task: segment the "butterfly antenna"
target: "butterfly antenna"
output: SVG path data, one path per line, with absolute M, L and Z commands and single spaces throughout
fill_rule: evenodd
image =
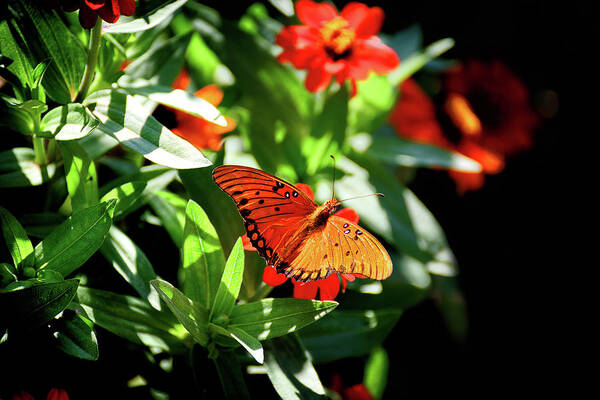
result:
M 345 201 L 357 199 L 372 196 L 377 196 L 384 197 L 386 196 L 382 193 L 374 193 L 370 194 L 361 195 L 353 197 L 352 197 L 342 200 L 340 200 L 340 202 Z
M 330 156 L 333 160 L 333 172 L 332 189 L 332 201 L 335 197 L 335 192 L 334 188 L 335 180 L 335 157 L 331 154 Z

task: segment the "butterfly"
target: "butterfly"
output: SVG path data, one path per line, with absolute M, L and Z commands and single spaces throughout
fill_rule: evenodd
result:
M 303 282 L 327 278 L 331 273 L 346 274 L 358 274 L 373 279 L 381 280 L 386 278 L 392 273 L 392 263 L 389 255 L 379 241 L 361 227 L 343 218 L 333 215 L 341 203 L 334 198 L 319 206 L 299 189 L 290 183 L 263 171 L 245 166 L 225 165 L 213 169 L 213 179 L 218 186 L 233 199 L 243 220 L 248 237 L 261 256 L 280 273 Z

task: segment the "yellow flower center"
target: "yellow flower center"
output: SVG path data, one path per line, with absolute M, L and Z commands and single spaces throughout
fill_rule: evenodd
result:
M 444 105 L 444 109 L 450 118 L 461 133 L 467 136 L 478 136 L 482 130 L 482 125 L 480 120 L 473 110 L 470 103 L 464 96 L 454 93 L 448 94 L 448 96 Z
M 344 28 L 348 25 L 348 21 L 341 17 L 337 17 L 325 23 L 325 24 L 320 30 L 321 36 L 327 49 L 337 55 L 341 55 L 349 50 L 355 38 L 355 33 L 353 30 Z

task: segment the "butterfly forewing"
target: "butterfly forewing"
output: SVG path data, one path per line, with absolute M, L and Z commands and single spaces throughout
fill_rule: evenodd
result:
M 233 165 L 227 165 L 216 168 L 213 172 L 213 179 L 220 188 L 233 198 L 244 221 L 248 237 L 253 245 L 269 263 L 274 263 L 277 257 L 276 250 L 291 237 L 300 226 L 301 222 L 316 209 L 317 205 L 301 191 L 294 186 L 272 175 L 253 168 Z

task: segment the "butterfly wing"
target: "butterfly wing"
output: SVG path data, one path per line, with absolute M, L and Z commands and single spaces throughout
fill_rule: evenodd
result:
M 331 273 L 341 273 L 360 274 L 372 279 L 382 280 L 388 277 L 392 271 L 392 264 L 389 254 L 377 239 L 357 225 L 332 214 L 323 230 L 307 238 L 302 249 L 298 255 L 284 271 L 287 275 L 303 281 L 323 279 Z
M 294 235 L 301 227 L 307 216 L 311 214 L 316 208 L 317 204 L 293 185 L 268 173 L 249 167 L 233 165 L 227 165 L 216 168 L 213 172 L 213 178 L 216 184 L 234 200 L 245 223 L 245 228 L 250 241 L 269 265 L 276 265 L 279 260 L 278 252 Z

